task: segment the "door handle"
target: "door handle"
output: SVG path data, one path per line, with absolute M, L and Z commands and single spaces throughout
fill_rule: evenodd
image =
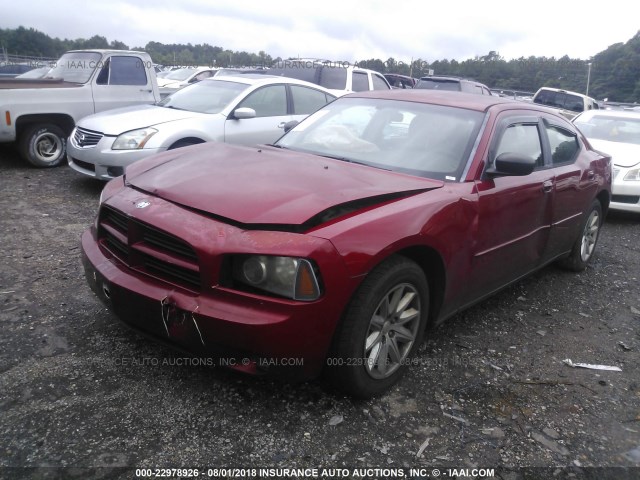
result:
M 152 93 L 152 89 L 140 89 L 140 92 Z
M 552 180 L 548 180 L 542 183 L 542 190 L 544 193 L 548 193 L 552 191 L 553 189 L 553 182 Z

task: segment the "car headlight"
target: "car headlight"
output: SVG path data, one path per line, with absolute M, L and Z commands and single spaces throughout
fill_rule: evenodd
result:
M 141 149 L 158 130 L 153 128 L 145 128 L 131 131 L 122 134 L 116 138 L 111 148 L 114 150 L 126 150 Z
M 634 168 L 636 169 L 629 170 L 625 175 L 623 179 L 623 180 L 628 181 L 640 181 L 640 168 Z
M 231 268 L 234 284 L 248 287 L 292 299 L 304 301 L 313 301 L 320 297 L 321 293 L 317 270 L 310 260 L 292 257 L 260 255 L 236 255 L 231 257 Z

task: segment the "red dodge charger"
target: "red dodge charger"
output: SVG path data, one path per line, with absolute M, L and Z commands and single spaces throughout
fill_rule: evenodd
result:
M 275 144 L 250 148 L 210 143 L 170 151 L 136 162 L 103 189 L 97 221 L 82 237 L 83 258 L 88 282 L 97 295 L 128 325 L 189 352 L 249 373 L 275 373 L 304 379 L 325 373 L 333 383 L 351 395 L 364 398 L 384 392 L 397 382 L 425 335 L 426 329 L 554 260 L 575 271 L 583 270 L 592 257 L 611 196 L 611 159 L 593 149 L 573 125 L 544 107 L 495 97 L 436 91 L 395 90 L 351 94 L 334 101 L 292 128 Z

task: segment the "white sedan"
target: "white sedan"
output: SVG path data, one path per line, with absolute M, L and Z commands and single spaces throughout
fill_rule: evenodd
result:
M 603 110 L 590 110 L 579 115 L 573 119 L 573 123 L 579 128 L 594 148 L 612 156 L 613 174 L 612 197 L 610 209 L 640 213 L 640 113 L 629 111 Z
M 248 74 L 207 79 L 179 90 L 157 104 L 121 108 L 88 116 L 80 120 L 67 141 L 67 157 L 69 165 L 76 171 L 105 181 L 123 174 L 126 166 L 147 156 L 167 150 L 208 141 L 223 142 L 249 146 L 273 143 L 283 134 L 287 123 L 301 120 L 337 97 L 323 87 L 298 80 L 259 74 Z

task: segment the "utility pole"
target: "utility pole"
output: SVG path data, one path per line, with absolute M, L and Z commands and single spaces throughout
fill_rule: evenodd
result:
M 588 73 L 586 91 L 586 96 L 590 95 L 589 94 L 589 92 L 590 76 L 592 63 L 590 61 L 588 64 Z

